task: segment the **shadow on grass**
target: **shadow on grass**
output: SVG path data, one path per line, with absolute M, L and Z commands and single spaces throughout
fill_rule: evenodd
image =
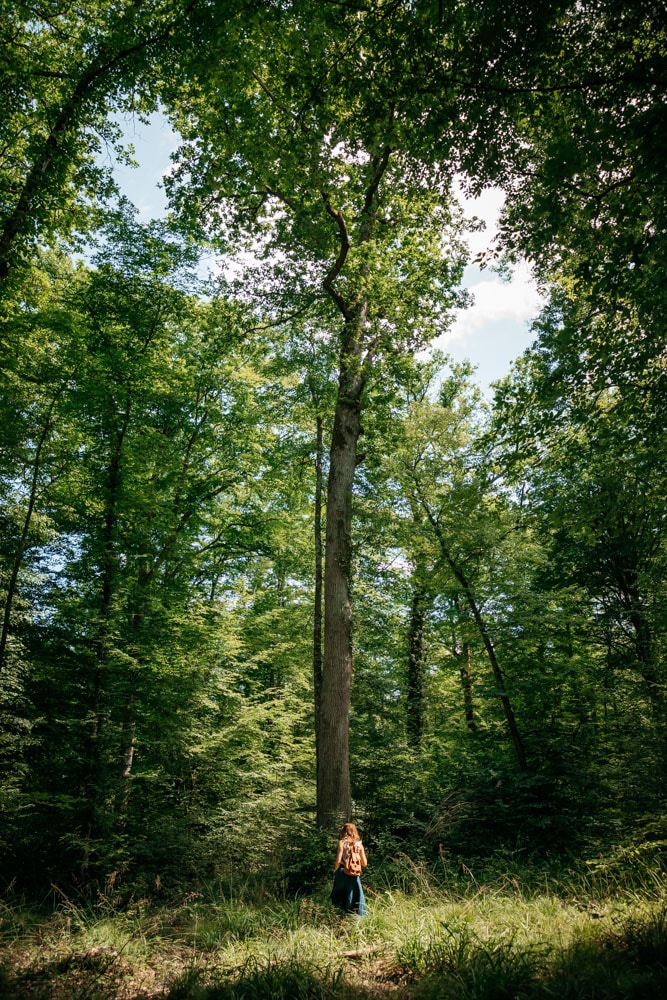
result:
M 263 963 L 251 958 L 242 968 L 220 977 L 218 982 L 209 982 L 216 975 L 206 974 L 208 983 L 204 986 L 202 971 L 194 969 L 186 971 L 172 987 L 167 995 L 168 1000 L 266 1000 L 350 1000 L 354 996 L 344 982 L 341 970 L 318 969 L 310 965 L 293 962 L 275 962 Z
M 565 950 L 550 950 L 545 947 L 521 947 L 510 941 L 484 942 L 466 930 L 403 944 L 391 974 L 378 979 L 367 988 L 347 981 L 340 969 L 333 971 L 296 963 L 268 963 L 252 962 L 215 982 L 208 971 L 205 982 L 197 970 L 184 974 L 168 993 L 168 1000 L 359 1000 L 381 996 L 384 990 L 394 999 L 409 1000 L 660 1000 L 667 997 L 667 910 L 625 923 L 618 931 L 601 933 L 594 939 L 576 942 Z
M 430 950 L 416 975 L 408 973 L 411 997 L 415 1000 L 530 1000 L 660 1000 L 667 997 L 667 909 L 654 914 L 626 922 L 620 929 L 576 942 L 568 948 L 559 951 L 535 948 L 522 948 L 511 942 L 485 943 L 465 934 L 430 944 Z
M 95 948 L 86 951 L 71 953 L 50 961 L 38 959 L 23 969 L 0 968 L 0 1000 L 108 1000 L 122 998 L 126 1000 L 147 1000 L 148 993 L 135 989 L 133 971 L 129 964 L 120 962 L 118 954 L 111 949 Z

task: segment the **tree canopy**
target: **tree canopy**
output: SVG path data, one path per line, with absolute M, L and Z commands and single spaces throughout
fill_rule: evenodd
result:
M 0 442 L 0 741 L 3 851 L 6 877 L 32 888 L 59 879 L 92 888 L 113 871 L 136 881 L 200 879 L 245 867 L 293 886 L 321 877 L 326 839 L 342 820 L 355 818 L 380 855 L 405 850 L 423 858 L 496 849 L 592 854 L 620 839 L 663 836 L 665 809 L 665 343 L 663 156 L 667 46 L 663 5 L 646 0 L 621 11 L 605 1 L 523 3 L 377 0 L 210 3 L 165 0 L 157 4 L 12 4 L 2 9 L 0 72 L 7 106 L 0 127 L 1 291 Z M 533 327 L 535 342 L 484 402 L 471 372 L 430 347 L 465 305 L 466 221 L 454 193 L 455 177 L 471 193 L 499 184 L 507 197 L 496 244 L 478 265 L 528 259 L 548 301 Z M 168 178 L 169 218 L 141 225 L 99 156 L 104 143 L 131 159 L 114 114 L 145 114 L 160 106 L 180 140 Z M 203 281 L 197 263 L 204 250 L 217 258 L 217 277 Z M 292 861 L 297 827 L 302 860 Z

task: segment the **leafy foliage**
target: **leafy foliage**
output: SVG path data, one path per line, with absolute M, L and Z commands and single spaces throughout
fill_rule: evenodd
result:
M 665 798 L 665 426 L 664 9 L 650 0 L 623 9 L 607 2 L 517 4 L 408 2 L 162 3 L 3 4 L 0 71 L 6 107 L 0 129 L 1 278 L 0 465 L 0 836 L 6 880 L 36 889 L 54 880 L 90 891 L 105 884 L 274 884 L 293 894 L 322 882 L 332 844 L 316 829 L 351 799 L 372 857 L 468 864 L 489 852 L 584 853 L 609 880 L 663 857 Z M 534 329 L 536 341 L 486 405 L 475 391 L 469 367 L 421 354 L 463 304 L 464 222 L 449 190 L 456 169 L 472 191 L 500 182 L 508 194 L 497 252 L 530 259 L 550 298 Z M 139 226 L 98 157 L 103 143 L 129 162 L 111 112 L 147 112 L 162 101 L 183 140 L 167 183 L 178 220 Z M 494 989 L 533 996 L 547 974 L 525 950 L 460 938 L 454 957 L 441 935 L 413 964 L 464 997 Z M 268 964 L 218 984 L 220 990 L 338 989 L 338 980 Z M 205 287 L 195 276 L 202 245 L 222 253 L 221 277 Z M 322 534 L 326 555 L 324 675 L 318 629 Z M 85 261 L 66 256 L 85 233 Z M 351 787 L 345 787 L 349 711 Z M 333 663 L 340 685 L 325 702 Z

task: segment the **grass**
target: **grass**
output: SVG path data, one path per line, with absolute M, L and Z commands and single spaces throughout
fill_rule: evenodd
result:
M 654 876 L 632 887 L 571 873 L 556 880 L 516 870 L 482 877 L 471 872 L 435 876 L 404 858 L 394 871 L 368 880 L 369 913 L 364 919 L 340 917 L 328 904 L 326 889 L 297 899 L 227 897 L 212 887 L 159 904 L 147 898 L 122 902 L 113 888 L 85 905 L 55 891 L 48 912 L 36 912 L 10 896 L 0 903 L 0 1000 L 153 1000 L 379 1000 L 571 1000 L 647 1000 L 667 995 L 667 894 L 662 880 Z

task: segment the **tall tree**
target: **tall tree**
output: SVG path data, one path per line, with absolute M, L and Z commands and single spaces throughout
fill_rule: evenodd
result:
M 352 494 L 368 377 L 379 356 L 417 348 L 446 326 L 463 260 L 449 203 L 447 170 L 412 157 L 407 134 L 413 129 L 407 109 L 397 101 L 391 67 L 383 65 L 380 50 L 352 51 L 341 61 L 349 32 L 378 41 L 379 26 L 388 27 L 379 10 L 359 11 L 343 10 L 332 20 L 330 11 L 294 8 L 279 26 L 255 25 L 244 32 L 234 70 L 221 66 L 213 47 L 198 60 L 198 85 L 181 88 L 172 101 L 180 109 L 175 122 L 185 138 L 173 184 L 179 185 L 176 203 L 201 219 L 230 246 L 239 237 L 258 240 L 270 275 L 262 281 L 252 278 L 259 302 L 271 302 L 275 317 L 287 308 L 304 309 L 319 302 L 338 354 L 338 391 L 329 450 L 326 514 L 324 603 L 324 650 L 319 720 L 318 822 L 329 827 L 351 812 L 348 754 L 348 724 L 352 661 Z M 360 92 L 353 71 L 357 59 L 371 59 L 375 69 Z M 328 89 L 313 91 L 322 74 L 328 78 Z M 313 42 L 294 50 L 300 32 Z

